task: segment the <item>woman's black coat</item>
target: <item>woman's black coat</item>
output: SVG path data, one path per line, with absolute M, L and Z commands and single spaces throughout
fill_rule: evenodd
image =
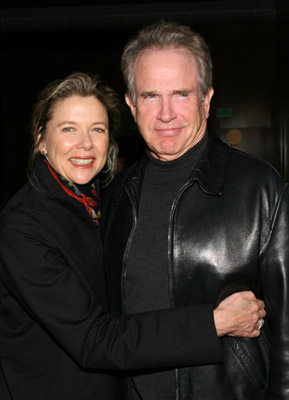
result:
M 98 399 L 113 400 L 121 398 L 118 379 L 113 374 L 118 370 L 132 370 L 143 368 L 171 367 L 196 363 L 216 362 L 221 360 L 220 344 L 214 329 L 212 306 L 192 307 L 114 318 L 106 313 L 105 279 L 102 263 L 102 249 L 98 227 L 89 216 L 83 204 L 66 194 L 50 174 L 45 164 L 39 160 L 36 171 L 40 188 L 36 189 L 28 182 L 11 200 L 1 214 L 0 223 L 0 400 L 7 400 L 87 400 Z

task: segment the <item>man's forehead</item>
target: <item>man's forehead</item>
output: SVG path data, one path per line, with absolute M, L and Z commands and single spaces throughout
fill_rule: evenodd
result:
M 186 49 L 156 49 L 148 49 L 140 55 L 135 66 L 135 84 L 138 92 L 154 92 L 160 89 L 172 92 L 188 92 L 195 91 L 198 84 L 198 76 L 196 64 L 190 52 Z

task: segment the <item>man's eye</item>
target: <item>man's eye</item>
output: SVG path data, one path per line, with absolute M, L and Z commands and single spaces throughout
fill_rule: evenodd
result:
M 180 92 L 177 94 L 181 97 L 187 97 L 188 95 L 188 93 L 186 92 Z
M 152 93 L 148 94 L 143 97 L 146 99 L 151 99 L 156 97 L 156 95 Z

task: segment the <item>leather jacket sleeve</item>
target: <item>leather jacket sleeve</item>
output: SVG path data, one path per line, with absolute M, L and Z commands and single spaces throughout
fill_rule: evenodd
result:
M 267 227 L 269 233 L 264 244 L 262 251 L 260 263 L 262 295 L 266 304 L 267 315 L 265 324 L 269 324 L 272 334 L 270 348 L 269 376 L 267 399 L 289 399 L 289 294 L 288 290 L 289 286 L 289 214 L 289 189 L 287 184 L 284 188 L 283 192 L 273 213 L 273 218 L 270 226 Z

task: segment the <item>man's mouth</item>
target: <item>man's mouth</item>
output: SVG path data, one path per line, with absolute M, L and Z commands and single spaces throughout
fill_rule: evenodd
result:
M 156 132 L 161 135 L 165 135 L 172 136 L 176 135 L 181 132 L 183 128 L 187 127 L 188 125 L 189 124 L 185 123 L 179 126 L 156 126 L 155 129 Z

